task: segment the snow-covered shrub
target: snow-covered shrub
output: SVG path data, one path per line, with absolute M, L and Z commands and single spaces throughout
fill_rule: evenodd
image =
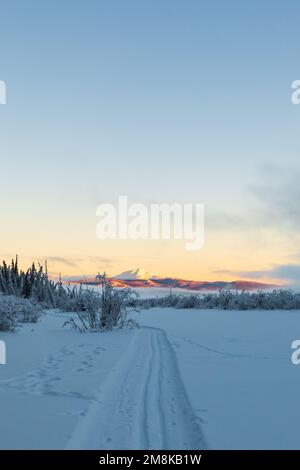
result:
M 36 323 L 40 316 L 42 312 L 42 308 L 38 305 L 26 299 L 23 299 L 14 295 L 4 295 L 0 294 L 0 331 L 14 331 L 19 324 L 24 323 Z
M 99 294 L 95 291 L 91 289 L 85 288 L 80 287 L 79 289 L 72 290 L 69 297 L 65 301 L 61 308 L 66 311 L 72 311 L 76 313 L 80 321 L 82 328 L 81 328 L 75 323 L 71 319 L 71 323 L 79 329 L 88 330 L 88 329 L 95 330 L 100 329 L 100 320 L 101 298 Z
M 132 289 L 128 288 L 117 289 L 113 287 L 111 281 L 105 274 L 101 275 L 99 273 L 98 278 L 101 282 L 102 288 L 100 318 L 100 325 L 102 329 L 109 330 L 116 327 L 124 327 L 136 323 L 127 317 L 130 310 L 135 310 L 134 301 L 136 297 L 136 293 Z
M 181 296 L 178 300 L 175 305 L 177 309 L 178 308 L 186 309 L 195 308 L 197 305 L 197 295 L 190 295 L 186 296 Z
M 93 331 L 108 330 L 125 327 L 136 323 L 128 317 L 128 313 L 133 310 L 138 311 L 134 303 L 136 294 L 132 290 L 127 288 L 123 289 L 117 289 L 113 287 L 109 278 L 105 274 L 96 276 L 100 280 L 102 287 L 102 293 L 100 294 L 92 289 L 82 288 L 78 290 L 72 291 L 73 297 L 69 299 L 65 307 L 67 306 L 67 310 L 76 312 L 79 320 L 81 324 L 72 319 L 64 324 L 71 324 L 81 331 L 91 330 Z
M 36 323 L 40 317 L 42 313 L 42 306 L 39 304 L 34 302 L 27 299 L 17 298 L 18 302 L 19 313 L 18 315 L 20 324 L 21 323 Z
M 86 299 L 87 293 L 91 290 L 88 288 L 84 288 L 80 285 L 81 286 L 74 286 L 73 288 L 67 287 L 61 287 L 64 293 L 65 294 L 61 295 L 57 301 L 57 308 L 64 311 L 81 311 L 85 309 Z
M 41 307 L 32 303 L 29 300 L 20 298 L 12 295 L 5 295 L 0 294 L 0 331 L 14 331 L 19 324 L 27 322 L 35 323 L 41 315 Z

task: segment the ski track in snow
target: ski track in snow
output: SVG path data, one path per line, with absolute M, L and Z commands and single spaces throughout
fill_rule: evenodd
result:
M 135 331 L 132 340 L 124 357 L 112 371 L 102 386 L 96 401 L 92 403 L 86 415 L 80 421 L 68 444 L 67 449 L 202 449 L 206 447 L 200 426 L 189 402 L 179 371 L 175 354 L 163 330 L 144 327 Z

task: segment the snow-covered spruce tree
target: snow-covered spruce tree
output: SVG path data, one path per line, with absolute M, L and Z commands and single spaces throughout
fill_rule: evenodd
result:
M 5 296 L 1 294 L 0 297 L 0 331 L 14 331 L 18 324 L 18 315 L 15 308 L 14 304 L 17 298 L 12 296 Z
M 67 295 L 62 286 L 61 283 L 52 281 L 48 277 L 47 269 L 40 266 L 37 269 L 34 262 L 27 271 L 19 270 L 18 263 L 18 259 L 16 256 L 16 261 L 12 260 L 11 264 L 7 265 L 4 260 L 0 268 L 0 293 L 7 295 L 14 295 L 29 299 L 33 299 L 47 307 L 57 307 L 58 302 L 61 297 Z

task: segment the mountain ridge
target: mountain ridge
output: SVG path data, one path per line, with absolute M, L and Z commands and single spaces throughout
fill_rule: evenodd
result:
M 253 281 L 243 280 L 223 281 L 219 280 L 213 281 L 200 281 L 182 279 L 178 278 L 158 276 L 148 272 L 143 271 L 138 268 L 131 270 L 125 271 L 117 275 L 110 277 L 113 286 L 120 288 L 128 287 L 135 288 L 172 288 L 196 291 L 217 291 L 221 289 L 230 290 L 249 290 L 265 290 L 278 287 L 277 285 Z M 88 285 L 98 285 L 101 283 L 96 278 L 79 279 L 70 281 L 70 282 Z

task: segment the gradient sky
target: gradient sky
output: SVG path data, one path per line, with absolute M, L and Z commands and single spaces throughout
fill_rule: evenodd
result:
M 48 259 L 51 272 L 66 274 L 90 274 L 105 269 L 111 274 L 137 267 L 161 274 L 193 279 L 256 279 L 295 282 L 300 279 L 300 211 L 299 204 L 300 152 L 300 107 L 291 104 L 291 82 L 300 78 L 299 1 L 266 1 L 136 0 L 44 0 L 1 0 L 0 5 L 0 78 L 7 84 L 7 105 L 0 106 L 1 212 L 1 257 L 8 258 L 17 252 L 25 266 L 31 259 Z M 139 203 L 164 202 L 204 203 L 206 207 L 205 244 L 200 252 L 186 252 L 181 241 L 98 241 L 95 235 L 97 204 L 114 201 L 124 193 L 130 201 Z

